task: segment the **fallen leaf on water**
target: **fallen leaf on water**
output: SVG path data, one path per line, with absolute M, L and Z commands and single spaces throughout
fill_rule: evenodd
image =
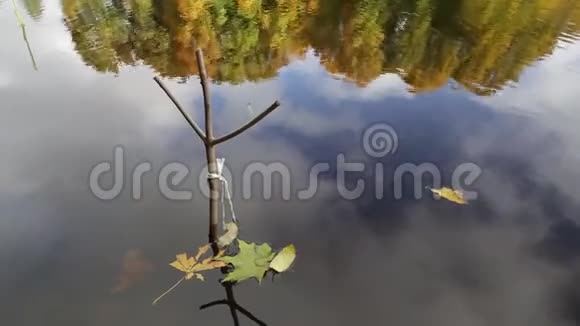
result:
M 223 262 L 216 259 L 223 255 L 223 251 L 219 253 L 216 257 L 209 257 L 201 261 L 201 256 L 208 252 L 210 248 L 209 243 L 207 245 L 200 247 L 195 257 L 188 257 L 186 253 L 176 255 L 176 260 L 169 265 L 185 273 L 185 279 L 188 280 L 194 277 L 194 276 L 198 279 L 203 280 L 203 277 L 199 277 L 198 272 L 220 268 L 227 265 Z
M 209 251 L 211 247 L 210 244 L 207 244 L 199 248 L 198 249 L 198 250 L 195 257 L 195 260 L 198 260 Z
M 291 244 L 280 251 L 274 258 L 270 263 L 270 268 L 279 273 L 284 272 L 290 268 L 296 257 L 296 252 L 295 245 Z
M 194 277 L 202 282 L 206 279 L 199 272 L 225 267 L 227 264 L 217 259 L 223 256 L 224 252 L 222 249 L 216 256 L 210 256 L 202 260 L 201 257 L 205 255 L 211 248 L 210 244 L 206 244 L 198 249 L 197 253 L 194 257 L 190 257 L 185 253 L 176 255 L 176 260 L 169 265 L 185 273 L 185 275 L 166 291 L 153 301 L 153 306 L 177 287 L 182 281 L 191 279 Z
M 265 274 L 270 267 L 270 263 L 274 257 L 274 254 L 271 247 L 267 244 L 256 245 L 255 243 L 249 243 L 239 239 L 239 253 L 235 256 L 226 256 L 219 258 L 220 261 L 225 263 L 232 264 L 234 268 L 221 282 L 240 282 L 252 278 L 256 278 L 260 283 Z
M 433 193 L 445 199 L 455 203 L 463 205 L 468 204 L 468 203 L 465 199 L 462 192 L 460 191 L 445 187 L 438 189 L 429 188 Z
M 232 222 L 233 223 L 227 223 L 226 226 L 226 231 L 223 235 L 219 237 L 218 242 L 218 246 L 221 248 L 228 246 L 230 244 L 237 238 L 238 234 L 238 228 L 237 224 Z

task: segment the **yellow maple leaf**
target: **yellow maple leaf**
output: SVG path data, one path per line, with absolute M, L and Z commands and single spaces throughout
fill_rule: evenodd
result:
M 226 266 L 226 264 L 216 259 L 224 255 L 222 250 L 219 254 L 214 257 L 209 257 L 201 261 L 201 257 L 207 253 L 210 249 L 210 245 L 206 244 L 198 249 L 198 251 L 195 257 L 190 257 L 185 253 L 180 254 L 176 255 L 176 260 L 169 264 L 178 270 L 183 272 L 186 274 L 185 279 L 188 280 L 194 277 L 194 276 L 198 279 L 203 280 L 203 276 L 199 276 L 198 272 L 220 268 Z
M 433 193 L 445 199 L 455 203 L 463 205 L 468 204 L 468 203 L 465 199 L 463 193 L 460 191 L 445 187 L 438 189 L 429 188 Z
M 199 248 L 198 249 L 198 250 L 195 257 L 195 260 L 198 260 L 209 251 L 210 247 L 210 244 L 207 244 Z
M 176 260 L 170 263 L 171 266 L 186 274 L 170 288 L 153 301 L 153 306 L 185 280 L 189 280 L 194 277 L 201 281 L 205 280 L 204 276 L 198 272 L 224 267 L 228 264 L 219 260 L 224 254 L 224 250 L 221 250 L 217 255 L 208 257 L 202 260 L 202 258 L 211 248 L 210 244 L 206 244 L 198 249 L 197 253 L 194 257 L 190 257 L 185 253 L 183 253 L 176 255 Z
M 192 257 L 188 258 L 186 253 L 184 253 L 176 255 L 176 260 L 169 264 L 171 266 L 183 272 L 189 272 L 193 267 L 196 263 L 196 260 Z

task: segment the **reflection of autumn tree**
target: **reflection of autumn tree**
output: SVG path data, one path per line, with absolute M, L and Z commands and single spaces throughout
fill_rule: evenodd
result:
M 575 0 L 464 0 L 450 1 L 416 0 L 411 1 L 395 0 L 375 2 L 371 0 L 360 0 L 353 4 L 348 4 L 339 23 L 341 42 L 332 48 L 314 45 L 322 54 L 323 60 L 329 70 L 343 74 L 363 84 L 377 77 L 381 71 L 399 72 L 415 91 L 435 89 L 453 78 L 478 94 L 488 94 L 517 79 L 524 67 L 550 53 L 555 47 L 559 34 L 571 27 L 572 13 L 575 6 Z M 580 26 L 575 24 L 575 32 L 580 31 Z
M 194 72 L 193 44 L 202 47 L 209 58 L 209 72 L 217 80 L 236 82 L 272 77 L 280 67 L 288 63 L 289 55 L 303 55 L 307 44 L 300 35 L 302 24 L 308 3 L 298 0 L 279 1 L 267 6 L 260 0 L 240 0 L 234 1 L 222 0 L 199 4 L 200 0 L 175 0 L 165 5 L 177 8 L 178 21 L 166 15 L 167 23 L 175 36 L 177 47 L 176 51 L 183 54 L 178 57 L 189 61 L 188 65 Z
M 40 18 L 42 15 L 43 11 L 43 7 L 42 0 L 21 0 L 21 2 L 26 9 L 26 10 L 31 17 L 36 20 Z
M 465 1 L 461 9 L 461 17 L 466 28 L 466 38 L 468 42 L 473 44 L 463 62 L 456 69 L 453 76 L 468 88 L 480 93 L 485 94 L 502 87 L 506 82 L 517 80 L 518 76 L 525 66 L 546 55 L 551 53 L 556 44 L 558 35 L 565 30 L 569 14 L 575 5 L 575 1 L 563 0 L 542 0 L 534 1 L 513 0 L 509 1 Z
M 399 71 L 404 75 L 406 80 L 415 91 L 426 90 L 438 87 L 448 79 L 450 71 L 456 63 L 457 44 L 432 27 L 435 9 L 433 1 L 428 0 L 419 0 L 412 2 L 403 2 L 400 7 L 401 13 L 396 16 L 395 21 L 391 22 L 389 32 L 389 41 L 385 49 L 387 56 L 387 70 Z
M 96 0 L 63 0 L 63 7 L 77 50 L 86 62 L 100 71 L 117 72 L 121 64 L 132 64 L 138 59 L 156 69 L 160 74 L 175 77 L 186 77 L 196 73 L 196 66 L 193 48 L 198 46 L 202 47 L 207 57 L 208 73 L 218 81 L 238 82 L 273 77 L 279 68 L 288 63 L 290 56 L 304 54 L 308 44 L 301 34 L 303 30 L 301 23 L 307 13 L 316 9 L 313 1 L 289 0 L 279 1 L 273 4 L 262 4 L 261 0 L 169 0 L 161 2 L 150 0 L 138 0 L 109 2 Z
M 580 7 L 575 0 L 457 0 L 453 1 L 433 0 L 389 0 L 378 2 L 370 0 L 359 0 L 344 4 L 339 8 L 323 2 L 337 19 L 321 14 L 315 17 L 316 21 L 310 42 L 320 54 L 328 70 L 342 74 L 363 84 L 373 79 L 384 71 L 396 72 L 402 75 L 414 91 L 436 89 L 452 78 L 478 94 L 484 95 L 492 93 L 511 81 L 516 81 L 524 67 L 551 53 L 559 39 L 575 39 L 580 29 Z M 318 33 L 319 25 L 335 24 L 331 27 L 324 26 Z M 321 34 L 339 42 L 325 40 Z
M 384 40 L 384 26 L 387 20 L 389 5 L 389 0 L 362 0 L 346 3 L 340 11 L 341 19 L 336 37 L 340 40 L 335 49 L 319 47 L 322 60 L 329 71 L 342 73 L 361 84 L 365 84 L 377 77 L 383 70 L 383 61 L 384 57 L 382 47 Z
M 87 0 L 62 0 L 66 19 L 78 51 L 86 62 L 100 71 L 118 72 L 120 65 L 143 62 L 165 76 L 186 77 L 197 73 L 193 48 L 201 46 L 207 57 L 208 72 L 214 80 L 234 83 L 271 77 L 293 57 L 302 57 L 311 46 L 327 69 L 363 85 L 385 72 L 398 72 L 416 92 L 438 88 L 452 78 L 472 91 L 483 95 L 492 93 L 511 81 L 516 81 L 524 67 L 552 52 L 559 39 L 572 39 L 580 30 L 580 10 L 575 0 L 310 0 Z
M 151 0 L 132 0 L 129 2 L 131 11 L 131 32 L 130 37 L 134 55 L 135 58 L 143 60 L 143 62 L 161 71 L 171 71 L 173 65 L 171 63 L 171 51 L 169 35 L 165 29 L 158 25 L 153 16 L 153 4 Z
M 63 0 L 63 8 L 68 18 L 67 23 L 75 43 L 75 48 L 86 63 L 92 66 L 99 71 L 112 72 L 118 72 L 119 66 L 124 63 L 132 63 L 132 58 L 128 57 L 125 49 L 129 42 L 129 30 L 123 8 L 116 7 L 112 5 L 105 4 L 104 1 L 96 0 L 86 0 L 82 1 L 70 0 Z

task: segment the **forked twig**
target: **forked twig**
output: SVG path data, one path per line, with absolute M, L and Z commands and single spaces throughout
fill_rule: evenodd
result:
M 218 175 L 216 153 L 215 146 L 236 137 L 256 124 L 280 106 L 280 102 L 276 101 L 262 113 L 238 129 L 220 138 L 214 139 L 213 131 L 211 105 L 211 101 L 207 74 L 203 58 L 203 53 L 201 49 L 197 49 L 196 53 L 199 75 L 204 97 L 205 129 L 205 134 L 201 129 L 183 108 L 158 77 L 153 78 L 170 99 L 198 136 L 203 142 L 205 147 L 208 170 L 210 175 Z M 218 238 L 218 210 L 219 190 L 220 184 L 216 178 L 208 178 L 210 191 L 209 206 L 209 242 L 215 255 L 220 251 L 217 244 Z M 238 304 L 235 300 L 233 289 L 233 284 L 226 281 L 223 285 L 226 291 L 226 299 L 204 305 L 199 309 L 203 309 L 220 304 L 224 304 L 229 307 L 234 325 L 239 326 L 239 321 L 236 311 L 239 311 L 247 317 L 259 325 L 267 325 Z

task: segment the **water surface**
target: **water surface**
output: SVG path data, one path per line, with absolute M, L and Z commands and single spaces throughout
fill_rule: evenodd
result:
M 0 264 L 0 313 L 3 323 L 17 325 L 115 325 L 232 324 L 224 307 L 199 312 L 199 305 L 224 297 L 215 272 L 205 283 L 191 282 L 183 285 L 155 307 L 150 302 L 181 276 L 167 265 L 175 254 L 200 246 L 207 238 L 207 204 L 197 185 L 205 157 L 199 141 L 151 78 L 158 74 L 200 124 L 202 99 L 193 51 L 198 46 L 204 50 L 212 91 L 217 134 L 231 131 L 277 99 L 283 105 L 257 127 L 218 149 L 232 172 L 235 208 L 241 222 L 243 238 L 280 247 L 293 241 L 300 255 L 292 271 L 260 285 L 250 281 L 235 287 L 239 302 L 270 325 L 574 325 L 580 323 L 578 278 L 580 185 L 578 144 L 580 65 L 580 7 L 573 0 L 412 0 L 209 1 L 197 0 L 73 0 L 53 1 L 0 1 L 0 96 L 3 115 L 0 121 Z M 408 162 L 435 164 L 447 185 L 456 166 L 470 161 L 484 172 L 468 189 L 480 195 L 466 207 L 434 199 L 426 193 L 416 201 L 411 179 L 405 179 L 402 199 L 394 199 L 394 169 Z M 91 167 L 111 159 L 117 145 L 125 149 L 125 186 L 119 198 L 105 202 L 92 195 L 88 182 Z M 250 199 L 242 198 L 243 168 L 253 162 L 282 162 L 291 172 L 291 199 L 284 200 L 279 179 L 274 181 L 272 199 L 265 200 L 257 178 Z M 168 162 L 182 162 L 192 169 L 188 180 L 175 188 L 194 190 L 192 201 L 167 200 L 158 188 L 157 174 Z M 379 158 L 369 156 L 360 142 L 365 129 L 378 123 L 387 123 L 398 132 L 398 151 Z M 337 156 L 341 154 L 350 162 L 363 162 L 367 170 L 349 175 L 349 188 L 360 178 L 369 186 L 358 200 L 343 199 L 336 187 Z M 310 168 L 320 161 L 330 163 L 331 171 L 322 175 L 315 197 L 300 201 L 296 194 L 307 186 Z M 133 200 L 130 172 L 140 162 L 150 162 L 154 170 L 144 176 L 143 198 Z M 385 165 L 383 199 L 375 198 L 376 163 Z M 19 25 L 14 3 L 25 25 Z

